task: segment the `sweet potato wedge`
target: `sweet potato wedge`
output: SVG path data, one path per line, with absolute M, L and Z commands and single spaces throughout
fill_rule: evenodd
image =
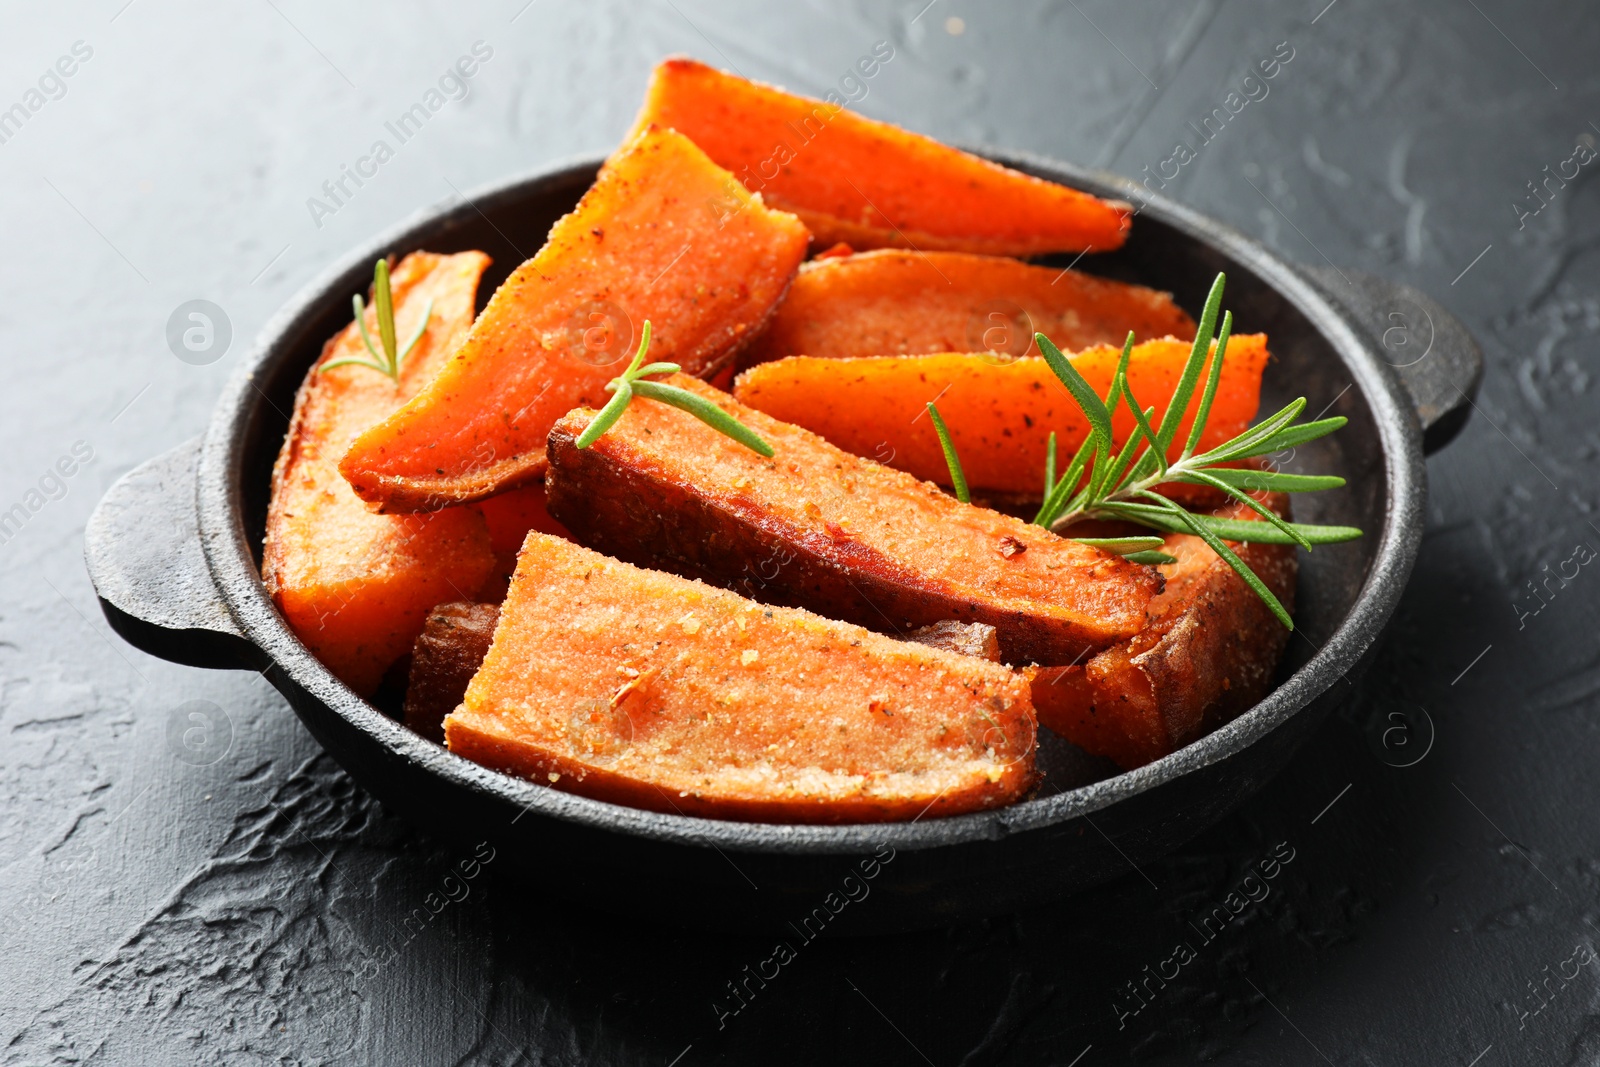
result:
M 989 352 L 999 361 L 1029 354 L 1035 332 L 1042 332 L 1068 353 L 1106 343 L 1120 348 L 1130 330 L 1142 341 L 1169 336 L 1192 340 L 1195 322 L 1166 293 L 1069 270 L 1028 265 L 1009 258 L 945 252 L 920 253 L 889 249 L 807 262 L 763 335 L 739 358 L 745 367 L 792 354 L 829 358 L 954 352 Z
M 495 560 L 493 574 L 479 589 L 476 595 L 479 600 L 496 603 L 503 600 L 516 564 L 516 555 L 530 529 L 571 540 L 571 534 L 548 513 L 544 484 L 537 482 L 507 491 L 466 506 L 482 515 L 486 523 Z
M 574 406 L 605 402 L 604 385 L 623 370 L 646 319 L 653 324 L 651 359 L 678 363 L 689 373 L 712 375 L 760 330 L 789 285 L 808 244 L 805 228 L 794 216 L 767 209 L 683 136 L 669 130 L 648 128 L 609 160 L 575 210 L 556 223 L 545 246 L 498 289 L 452 361 L 412 402 L 356 439 L 339 467 L 359 495 L 385 511 L 427 511 L 449 503 L 476 500 L 535 479 L 544 468 L 544 440 L 555 419 Z M 723 218 L 716 206 L 731 194 L 740 209 Z
M 1018 799 L 1034 780 L 1034 723 L 1025 675 L 970 657 L 891 639 L 798 609 L 764 607 L 726 590 L 623 563 L 553 537 L 532 532 L 525 545 L 491 647 L 461 706 L 444 720 L 449 749 L 479 763 L 586 796 L 658 811 L 752 821 L 822 823 L 880 821 L 946 815 L 1005 804 Z
M 686 58 L 669 58 L 656 67 L 635 130 L 651 124 L 678 129 L 772 206 L 796 213 L 812 231 L 817 249 L 844 241 L 856 248 L 907 247 L 1010 255 L 1111 250 L 1122 245 L 1131 222 L 1131 207 L 1035 178 L 884 123 L 867 119 L 846 110 L 835 93 L 822 102 L 749 81 Z
M 428 609 L 438 602 L 472 596 L 493 570 L 494 557 L 484 520 L 477 512 L 453 507 L 427 515 L 393 516 L 374 514 L 354 493 L 336 466 L 352 439 L 399 409 L 446 363 L 472 322 L 476 287 L 489 259 L 479 252 L 445 256 L 419 252 L 405 257 L 390 275 L 398 334 L 407 338 L 431 299 L 433 304 L 426 333 L 403 364 L 398 385 L 379 372 L 355 365 L 320 371 L 326 362 L 366 353 L 354 322 L 329 341 L 299 390 L 290 426 L 274 469 L 262 564 L 264 584 L 298 636 L 340 679 L 365 696 L 374 692 L 387 668 L 412 648 Z
M 549 511 L 582 542 L 626 560 L 738 588 L 762 602 L 793 605 L 896 635 L 943 620 L 994 625 L 1005 662 L 1060 664 L 1134 635 L 1145 623 L 1145 607 L 1161 584 L 1155 571 L 993 511 L 961 503 L 928 483 L 844 452 L 810 433 L 742 405 L 700 381 L 678 374 L 668 381 L 707 397 L 753 429 L 776 450 L 771 461 L 674 408 L 640 399 L 587 450 L 574 444 L 595 413 L 583 408 L 567 414 L 550 432 Z
M 461 703 L 469 683 L 478 670 L 491 644 L 500 609 L 500 604 L 463 601 L 437 605 L 428 613 L 423 630 L 414 645 L 403 709 L 404 722 L 408 727 L 432 741 L 443 742 L 443 719 Z
M 791 357 L 754 367 L 737 377 L 733 393 L 741 403 L 811 430 L 846 451 L 873 458 L 924 479 L 949 485 L 948 467 L 924 405 L 935 400 L 945 420 L 973 491 L 1042 495 L 1048 433 L 1055 431 L 1063 465 L 1087 436 L 1088 426 L 1081 410 L 1041 357 L 1026 357 L 1001 365 L 983 355 L 949 353 L 925 356 L 830 359 Z M 1202 436 L 1202 448 L 1221 443 L 1246 429 L 1258 410 L 1261 375 L 1268 359 L 1265 335 L 1236 335 L 1230 339 L 1212 412 Z M 1164 415 L 1192 343 L 1166 339 L 1136 345 L 1129 364 L 1129 380 L 1138 402 Z M 1072 357 L 1073 365 L 1102 396 L 1109 388 L 1120 354 L 1120 346 L 1091 348 Z M 1135 430 L 1133 413 L 1120 406 L 1112 424 L 1119 443 Z M 1173 447 L 1176 455 L 1192 422 L 1195 400 Z
M 1290 633 L 1237 575 L 1197 537 L 1169 533 L 1164 550 L 1179 561 L 1160 567 L 1167 579 L 1166 590 L 1151 602 L 1152 621 L 1140 634 L 1075 666 L 1040 669 L 1032 692 L 1040 721 L 1087 751 L 1109 757 L 1125 768 L 1137 767 L 1171 753 L 1247 710 L 1266 694 Z M 1293 610 L 1297 564 L 1294 546 L 1229 543 L 1289 610 Z M 1257 498 L 1282 517 L 1290 515 L 1287 495 L 1262 493 Z M 1214 512 L 1230 518 L 1260 520 L 1254 512 L 1235 502 Z

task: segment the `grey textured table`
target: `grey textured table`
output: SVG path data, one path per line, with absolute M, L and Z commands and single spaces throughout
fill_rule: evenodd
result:
M 7 382 L 0 395 L 0 739 L 0 1062 L 140 1064 L 994 1063 L 1533 1064 L 1600 1064 L 1600 811 L 1592 779 L 1600 717 L 1599 578 L 1588 572 L 1599 439 L 1591 386 L 1600 316 L 1600 201 L 1586 159 L 1600 134 L 1599 23 L 1591 4 L 1439 0 L 1402 7 L 1361 0 L 1211 3 L 815 3 L 782 11 L 680 0 L 575 5 L 543 0 L 400 8 L 251 0 L 228 5 L 107 0 L 93 5 L 7 5 L 0 53 L 0 345 Z M 198 433 L 226 374 L 272 311 L 334 256 L 415 209 L 515 171 L 610 147 L 630 121 L 652 62 L 678 50 L 819 96 L 880 40 L 895 56 L 857 95 L 861 111 L 951 140 L 1029 150 L 1135 174 L 1177 169 L 1168 191 L 1303 262 L 1363 268 L 1433 293 L 1478 332 L 1489 362 L 1478 410 L 1457 444 L 1431 462 L 1430 526 L 1421 561 L 1380 660 L 1352 700 L 1276 783 L 1213 831 L 1165 860 L 1048 911 L 916 936 L 815 944 L 720 1031 L 713 1006 L 768 941 L 680 932 L 643 899 L 626 914 L 538 906 L 488 869 L 433 912 L 458 857 L 419 838 L 351 785 L 260 677 L 172 667 L 123 646 L 101 618 L 80 561 L 80 530 L 99 494 L 129 467 Z M 493 54 L 375 174 L 334 199 L 326 190 L 477 41 Z M 232 345 L 183 362 L 168 349 L 168 317 L 195 298 L 225 310 Z M 1284 42 L 1293 58 L 1208 144 L 1190 130 Z M 1271 855 L 1282 861 L 1235 920 L 1205 940 L 1191 926 Z M 223 710 L 197 747 L 186 708 L 195 700 Z M 1198 949 L 1169 981 L 1152 980 L 1186 938 Z

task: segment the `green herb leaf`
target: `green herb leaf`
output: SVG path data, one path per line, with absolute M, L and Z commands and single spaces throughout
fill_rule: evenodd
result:
M 1286 428 L 1256 446 L 1251 455 L 1262 455 L 1284 450 L 1327 435 L 1343 427 L 1348 420 L 1342 415 Z
M 720 432 L 769 459 L 775 454 L 771 446 L 753 431 L 710 400 L 690 391 L 664 383 L 643 380 L 646 375 L 680 373 L 679 364 L 664 362 L 643 364 L 651 340 L 652 324 L 647 319 L 643 324 L 639 347 L 623 374 L 611 380 L 604 388 L 614 394 L 576 441 L 577 448 L 587 448 L 616 423 L 636 395 L 683 410 Z
M 375 263 L 373 290 L 375 313 L 386 361 L 391 368 L 397 366 L 398 356 L 388 262 L 386 258 L 381 258 Z
M 1232 324 L 1231 310 L 1224 313 L 1220 332 L 1216 342 L 1205 387 L 1181 457 L 1186 458 L 1192 454 L 1199 441 L 1209 417 L 1220 380 L 1220 375 L 1228 342 L 1231 336 Z
M 1124 554 L 1151 549 L 1160 548 L 1164 542 L 1161 537 L 1150 535 L 1135 535 L 1123 537 L 1093 538 L 1071 538 L 1079 543 L 1099 548 L 1118 554 Z
M 1149 444 L 1153 458 L 1158 463 L 1160 471 L 1165 474 L 1167 466 L 1164 454 L 1160 449 L 1158 433 L 1152 426 L 1150 419 L 1155 410 L 1154 406 L 1145 408 L 1139 404 L 1125 373 L 1118 374 L 1118 383 L 1127 406 L 1133 414 L 1138 432 L 1135 436 L 1142 436 Z M 1130 331 L 1124 350 L 1131 352 L 1133 335 Z
M 1193 459 L 1197 466 L 1235 460 L 1261 454 L 1256 449 L 1262 444 L 1270 440 L 1297 417 L 1307 404 L 1302 396 L 1272 416 L 1221 445 Z
M 1177 558 L 1160 551 L 1149 550 L 1125 554 L 1123 558 L 1131 562 L 1143 564 L 1155 565 L 1177 563 Z
M 1299 545 L 1309 551 L 1312 547 L 1312 543 L 1294 531 L 1291 525 L 1252 496 L 1220 479 L 1215 478 L 1203 471 L 1195 471 L 1188 476 L 1203 484 L 1222 490 L 1228 495 L 1257 513 L 1264 520 L 1288 535 Z
M 587 449 L 619 420 L 633 397 L 633 387 L 626 381 L 622 381 L 617 387 L 613 396 L 591 421 L 589 425 L 576 441 L 576 448 Z
M 1065 509 L 1069 499 L 1083 475 L 1084 470 L 1090 458 L 1090 442 L 1085 443 L 1074 456 L 1066 471 L 1057 481 L 1054 487 L 1047 495 L 1033 521 L 1037 525 L 1048 528 Z
M 934 403 L 929 401 L 926 408 L 937 434 L 952 481 L 954 495 L 961 503 L 970 503 L 970 495 L 962 466 L 945 423 Z
M 368 331 L 365 320 L 365 306 L 361 295 L 357 294 L 352 297 L 352 305 L 354 318 L 365 347 L 377 363 L 381 365 L 378 369 L 387 375 L 386 359 L 382 352 L 376 347 Z
M 646 320 L 642 326 L 640 343 L 635 355 L 621 377 L 630 382 L 641 375 L 643 361 L 650 345 L 652 330 L 650 321 Z
M 1090 423 L 1092 446 L 1095 456 L 1090 487 L 1091 496 L 1095 495 L 1104 478 L 1114 439 L 1110 413 L 1106 404 L 1054 343 L 1041 333 L 1036 333 L 1035 341 L 1051 370 L 1067 389 Z
M 1142 430 L 1131 435 L 1108 472 L 1102 486 L 1102 495 L 1110 495 L 1123 489 L 1129 483 L 1146 477 L 1157 469 L 1156 451 L 1143 443 L 1147 440 L 1154 444 L 1154 438 L 1145 439 Z M 1136 429 L 1140 423 L 1146 427 L 1155 410 L 1153 406 L 1141 412 L 1136 411 Z M 1129 471 L 1129 465 L 1137 452 L 1138 460 Z M 1130 408 L 1137 402 L 1127 393 Z
M 1229 519 L 1203 515 L 1191 516 L 1225 540 L 1269 544 L 1296 544 L 1300 543 L 1268 523 L 1252 520 Z M 1169 509 L 1128 501 L 1107 501 L 1095 508 L 1103 517 L 1123 519 L 1168 532 L 1190 533 L 1189 525 L 1172 520 Z M 1292 523 L 1295 532 L 1313 545 L 1339 543 L 1362 537 L 1362 531 L 1355 527 Z
M 1347 484 L 1342 477 L 1303 475 L 1266 471 L 1249 468 L 1207 467 L 1195 472 L 1205 474 L 1239 488 L 1248 491 L 1308 492 L 1339 488 Z M 1181 475 L 1173 480 L 1188 481 L 1189 475 Z
M 342 366 L 360 366 L 372 369 L 388 376 L 388 369 L 370 361 L 356 357 L 347 357 L 321 365 L 319 373 L 324 372 Z
M 387 258 L 375 262 L 373 287 L 374 313 L 382 347 L 374 343 L 365 320 L 365 305 L 360 293 L 352 297 L 353 317 L 365 348 L 372 357 L 370 361 L 355 356 L 328 362 L 319 368 L 319 373 L 341 366 L 362 366 L 386 375 L 398 384 L 401 363 L 413 350 L 425 333 L 433 312 L 434 302 L 429 300 L 413 333 L 402 346 L 397 348 L 393 303 Z
M 1159 447 L 1164 452 L 1171 443 L 1187 409 L 1205 362 L 1210 353 L 1226 280 L 1225 274 L 1218 273 L 1204 305 L 1192 348 L 1158 431 Z
M 1056 481 L 1057 441 L 1056 433 L 1052 430 L 1048 437 L 1046 455 L 1045 480 L 1044 496 L 1048 497 L 1054 489 Z
M 720 432 L 765 457 L 770 458 L 775 454 L 771 446 L 754 432 L 708 399 L 684 389 L 660 383 L 640 380 L 631 384 L 632 391 L 636 394 L 683 410 Z

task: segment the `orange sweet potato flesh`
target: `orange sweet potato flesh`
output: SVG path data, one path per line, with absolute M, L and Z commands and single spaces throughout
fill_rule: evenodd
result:
M 894 640 L 801 610 L 759 605 L 732 592 L 626 564 L 556 538 L 532 532 L 523 549 L 489 654 L 444 728 L 449 749 L 482 764 L 574 793 L 640 808 L 716 818 L 789 823 L 871 822 L 953 814 L 1015 802 L 1033 783 L 1035 730 L 1026 674 L 955 653 Z
M 516 555 L 529 531 L 534 530 L 570 539 L 570 533 L 548 513 L 545 488 L 542 482 L 534 483 L 507 491 L 466 506 L 482 515 L 486 523 L 495 562 L 493 573 L 479 589 L 477 595 L 480 600 L 496 603 L 503 600 L 516 564 Z
M 299 390 L 291 423 L 274 470 L 262 565 L 265 585 L 296 634 L 341 680 L 363 695 L 371 695 L 388 666 L 410 651 L 428 610 L 442 601 L 469 598 L 492 573 L 494 556 L 484 518 L 474 511 L 454 507 L 425 515 L 382 515 L 373 513 L 338 472 L 337 463 L 353 438 L 385 419 L 419 391 L 448 360 L 472 323 L 476 288 L 489 259 L 477 251 L 446 256 L 418 252 L 404 258 L 391 274 L 398 337 L 409 337 L 430 299 L 434 302 L 426 333 L 402 365 L 399 385 L 377 371 L 353 365 L 320 372 L 322 364 L 352 356 L 368 357 L 354 322 L 329 341 Z M 369 331 L 376 341 L 378 331 L 369 308 Z
M 1247 710 L 1266 694 L 1290 633 L 1222 559 L 1192 535 L 1168 534 L 1164 550 L 1179 561 L 1161 567 L 1167 578 L 1166 590 L 1151 602 L 1152 621 L 1142 633 L 1075 666 L 1042 669 L 1035 678 L 1033 694 L 1040 721 L 1087 751 L 1109 757 L 1125 768 L 1140 766 L 1171 753 Z M 1297 569 L 1294 545 L 1229 544 L 1292 613 Z M 1257 498 L 1282 517 L 1290 514 L 1286 495 L 1259 493 Z M 1214 512 L 1230 518 L 1260 519 L 1237 502 Z
M 856 248 L 905 247 L 1013 255 L 1111 250 L 1122 245 L 1131 222 L 1131 207 L 1029 176 L 890 125 L 861 117 L 843 108 L 837 98 L 819 101 L 746 80 L 686 58 L 669 58 L 656 67 L 635 129 L 651 123 L 680 130 L 770 205 L 796 213 L 812 231 L 818 249 L 843 241 Z
M 925 479 L 949 485 L 949 470 L 924 405 L 934 400 L 949 429 L 969 484 L 975 490 L 1042 495 L 1048 433 L 1058 434 L 1058 461 L 1063 467 L 1088 434 L 1087 419 L 1041 357 L 1024 357 L 1003 365 L 984 355 L 947 353 L 936 355 L 830 359 L 791 357 L 755 367 L 738 376 L 733 393 L 742 403 L 815 432 L 846 451 L 873 458 Z M 1230 338 L 1212 411 L 1201 439 L 1202 448 L 1222 443 L 1246 429 L 1258 410 L 1261 376 L 1269 356 L 1264 335 L 1238 335 Z M 1192 343 L 1165 338 L 1136 345 L 1129 362 L 1129 381 L 1138 402 L 1164 416 Z M 1120 347 L 1094 347 L 1071 357 L 1074 366 L 1102 396 L 1108 391 L 1120 354 Z M 1131 411 L 1121 405 L 1112 426 L 1119 443 L 1136 427 Z M 1174 443 L 1173 454 L 1181 450 L 1198 403 L 1198 390 Z
M 777 453 L 770 461 L 673 407 L 637 399 L 617 423 L 586 450 L 574 445 L 595 412 L 579 408 L 559 421 L 550 434 L 549 508 L 580 542 L 640 565 L 654 566 L 735 588 L 762 602 L 792 605 L 896 635 L 944 620 L 993 625 L 1007 663 L 1062 664 L 1135 634 L 1145 623 L 1145 607 L 1161 583 L 1155 571 L 993 511 L 962 503 L 928 483 L 842 451 L 797 426 L 777 421 L 694 379 L 678 374 L 668 381 L 709 398 L 764 438 Z
M 1166 293 L 1069 270 L 1028 265 L 1009 258 L 945 252 L 918 253 L 890 249 L 813 261 L 805 265 L 765 332 L 740 359 L 747 366 L 793 354 L 826 358 L 987 351 L 1004 360 L 1028 354 L 1039 331 L 1068 353 L 1106 343 L 1120 348 L 1130 330 L 1142 341 L 1169 336 L 1192 340 L 1196 324 Z
M 677 132 L 647 128 L 608 161 L 575 210 L 557 222 L 541 252 L 518 268 L 494 295 L 450 364 L 411 402 L 355 441 L 340 468 L 360 496 L 386 511 L 420 511 L 485 497 L 535 479 L 545 466 L 544 439 L 556 419 L 574 406 L 604 404 L 604 384 L 624 370 L 645 321 L 652 322 L 651 359 L 679 363 L 687 373 L 712 375 L 760 330 L 787 288 L 805 252 L 808 234 L 797 218 L 765 207 Z M 740 210 L 720 215 L 731 185 Z

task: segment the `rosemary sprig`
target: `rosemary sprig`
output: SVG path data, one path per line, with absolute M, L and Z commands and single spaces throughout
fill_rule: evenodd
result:
M 1204 306 L 1193 345 L 1159 427 L 1150 422 L 1155 409 L 1140 406 L 1126 379 L 1134 339 L 1130 333 L 1107 395 L 1102 399 L 1056 346 L 1041 333 L 1034 336 L 1040 352 L 1084 414 L 1089 427 L 1088 438 L 1058 478 L 1054 434 L 1047 445 L 1045 499 L 1033 522 L 1057 531 L 1083 519 L 1124 520 L 1165 532 L 1194 533 L 1231 566 L 1286 627 L 1293 629 L 1292 620 L 1272 592 L 1224 541 L 1293 544 L 1306 548 L 1361 537 L 1358 528 L 1286 522 L 1248 494 L 1256 489 L 1289 492 L 1315 491 L 1343 486 L 1342 477 L 1301 475 L 1219 466 L 1226 463 L 1265 455 L 1324 436 L 1345 425 L 1343 416 L 1295 424 L 1307 403 L 1303 397 L 1229 441 L 1196 455 L 1215 398 L 1232 325 L 1231 313 L 1222 315 L 1213 346 L 1226 276 L 1219 273 Z M 1154 490 L 1162 483 L 1205 485 L 1257 512 L 1262 522 L 1196 515 Z M 1160 538 L 1078 538 L 1136 562 L 1174 562 L 1173 558 L 1158 551 Z M 1134 417 L 1135 431 L 1120 451 L 1113 454 L 1112 418 L 1119 404 L 1126 404 Z M 1169 460 L 1169 453 L 1199 388 L 1192 424 L 1177 459 Z
M 720 432 L 767 458 L 774 457 L 774 451 L 761 437 L 710 401 L 696 394 L 678 387 L 642 379 L 650 375 L 679 373 L 682 368 L 678 364 L 663 362 L 644 363 L 651 336 L 651 324 L 647 319 L 643 325 L 640 345 L 631 363 L 621 376 L 613 379 L 604 387 L 614 395 L 595 416 L 576 442 L 578 449 L 588 448 L 619 420 L 635 396 L 657 401 L 683 410 Z
M 946 425 L 934 403 L 928 402 L 926 408 L 936 432 L 951 476 L 953 493 L 961 503 L 970 503 L 970 493 L 963 469 Z
M 433 300 L 428 301 L 413 333 L 403 345 L 397 346 L 392 292 L 387 258 L 375 262 L 373 288 L 374 313 L 382 348 L 374 345 L 366 324 L 364 303 L 360 293 L 352 297 L 354 318 L 367 351 L 373 358 L 349 357 L 328 362 L 321 367 L 321 372 L 345 365 L 361 366 L 378 371 L 398 383 L 401 365 L 424 335 L 432 314 Z

